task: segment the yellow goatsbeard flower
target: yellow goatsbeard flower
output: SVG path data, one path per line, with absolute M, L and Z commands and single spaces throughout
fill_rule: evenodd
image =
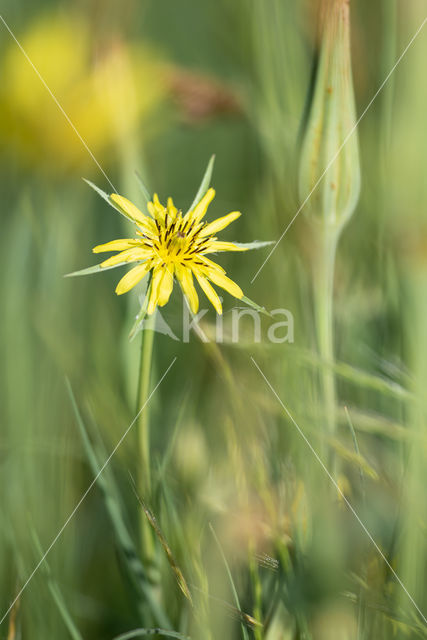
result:
M 111 195 L 111 199 L 138 227 L 136 232 L 137 238 L 131 239 L 119 239 L 94 247 L 93 252 L 120 251 L 100 264 L 105 269 L 133 262 L 137 264 L 119 281 L 115 292 L 120 295 L 129 291 L 151 272 L 152 276 L 147 309 L 149 315 L 153 314 L 157 306 L 164 306 L 168 301 L 172 292 L 174 277 L 177 279 L 193 313 L 198 313 L 199 301 L 194 284 L 194 276 L 218 314 L 222 314 L 221 300 L 210 282 L 225 290 L 238 299 L 243 298 L 243 292 L 238 285 L 225 275 L 225 270 L 208 258 L 207 254 L 225 251 L 242 251 L 246 249 L 233 243 L 218 241 L 214 234 L 223 229 L 240 216 L 240 212 L 232 212 L 209 223 L 203 221 L 208 207 L 215 195 L 214 189 L 210 188 L 200 202 L 185 215 L 175 207 L 170 197 L 166 207 L 162 205 L 156 194 L 147 206 L 150 216 L 144 215 L 132 202 L 117 194 Z

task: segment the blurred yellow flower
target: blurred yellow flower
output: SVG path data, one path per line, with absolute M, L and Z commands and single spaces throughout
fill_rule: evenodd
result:
M 48 17 L 31 25 L 19 39 L 25 51 L 94 155 L 101 160 L 113 143 L 122 141 L 137 131 L 141 134 L 140 125 L 156 110 L 167 91 L 166 64 L 145 46 L 124 44 L 117 40 L 99 52 L 93 44 L 93 37 L 87 25 L 77 17 Z M 12 42 L 4 56 L 1 72 L 0 105 L 2 137 L 8 139 L 24 160 L 41 166 L 48 165 L 80 168 L 89 161 L 87 151 L 16 43 Z
M 215 190 L 210 187 L 198 204 L 184 215 L 175 206 L 170 197 L 165 208 L 160 202 L 156 194 L 147 206 L 150 216 L 144 215 L 132 202 L 117 194 L 113 194 L 109 197 L 114 204 L 137 228 L 136 232 L 137 238 L 116 240 L 94 247 L 93 252 L 120 251 L 99 265 L 100 269 L 111 268 L 134 262 L 138 263 L 119 282 L 115 290 L 118 295 L 128 292 L 151 271 L 152 277 L 147 296 L 147 314 L 152 315 L 157 306 L 164 306 L 168 301 L 172 292 L 175 275 L 193 313 L 197 312 L 199 304 L 198 296 L 192 280 L 194 275 L 202 289 L 218 313 L 222 313 L 221 300 L 209 281 L 222 288 L 238 299 L 243 298 L 243 292 L 238 285 L 225 275 L 225 270 L 208 258 L 207 254 L 226 251 L 242 251 L 247 249 L 234 243 L 218 241 L 214 235 L 239 217 L 241 212 L 232 212 L 209 223 L 202 221 L 208 207 L 215 195 Z

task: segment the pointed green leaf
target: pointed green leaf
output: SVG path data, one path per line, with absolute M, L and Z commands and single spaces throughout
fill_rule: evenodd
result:
M 97 273 L 101 271 L 105 271 L 119 267 L 130 263 L 124 262 L 118 263 L 120 264 L 110 266 L 102 267 L 102 263 L 77 271 L 69 273 L 64 275 L 64 277 L 70 277 L 90 275 L 90 274 Z
M 244 303 L 258 311 L 258 312 L 268 316 L 268 317 L 272 317 L 270 313 L 264 308 L 266 307 L 262 307 L 244 295 L 241 299 Z
M 126 213 L 122 209 L 116 205 L 109 195 L 90 181 L 84 178 L 83 179 L 84 181 L 113 208 L 123 216 L 130 222 L 135 223 L 135 221 Z
M 255 241 L 247 243 L 242 243 L 233 241 L 233 242 L 236 246 L 250 250 L 258 249 L 261 248 L 275 244 L 275 241 Z
M 110 199 L 110 196 L 100 188 L 98 187 L 93 183 L 87 179 L 83 178 L 84 181 L 105 200 L 112 206 L 115 206 L 111 203 Z
M 193 202 L 188 210 L 190 211 L 194 209 L 203 197 L 207 191 L 210 185 L 213 170 L 215 159 L 215 155 L 212 155 L 210 159 L 198 191 Z

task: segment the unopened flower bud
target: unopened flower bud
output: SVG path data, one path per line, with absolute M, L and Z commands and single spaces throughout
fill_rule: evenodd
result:
M 321 25 L 319 57 L 304 135 L 300 165 L 299 184 L 300 197 L 306 214 L 326 226 L 338 230 L 348 221 L 355 209 L 360 194 L 360 168 L 355 105 L 352 79 L 350 45 L 350 19 L 349 0 L 322 0 L 321 11 Z

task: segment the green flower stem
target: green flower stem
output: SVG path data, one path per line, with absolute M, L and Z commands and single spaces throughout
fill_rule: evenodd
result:
M 321 380 L 320 380 L 325 420 L 325 434 L 326 438 L 333 436 L 336 430 L 336 387 L 335 372 L 332 366 L 334 359 L 333 293 L 336 250 L 339 236 L 339 231 L 333 228 L 324 228 L 319 235 L 319 241 L 318 254 L 315 263 L 314 285 L 315 289 L 315 316 L 318 348 L 320 356 L 324 364 L 321 369 Z M 328 461 L 331 474 L 336 474 L 334 455 L 331 450 Z
M 147 316 L 146 323 L 144 329 L 141 333 L 142 337 L 138 388 L 137 397 L 137 411 L 141 411 L 137 423 L 139 454 L 139 491 L 142 498 L 149 503 L 151 495 L 150 434 L 150 415 L 148 399 L 150 390 L 150 383 L 151 379 L 155 316 Z M 152 560 L 154 548 L 151 528 L 144 512 L 141 509 L 141 538 L 144 558 L 147 560 Z

